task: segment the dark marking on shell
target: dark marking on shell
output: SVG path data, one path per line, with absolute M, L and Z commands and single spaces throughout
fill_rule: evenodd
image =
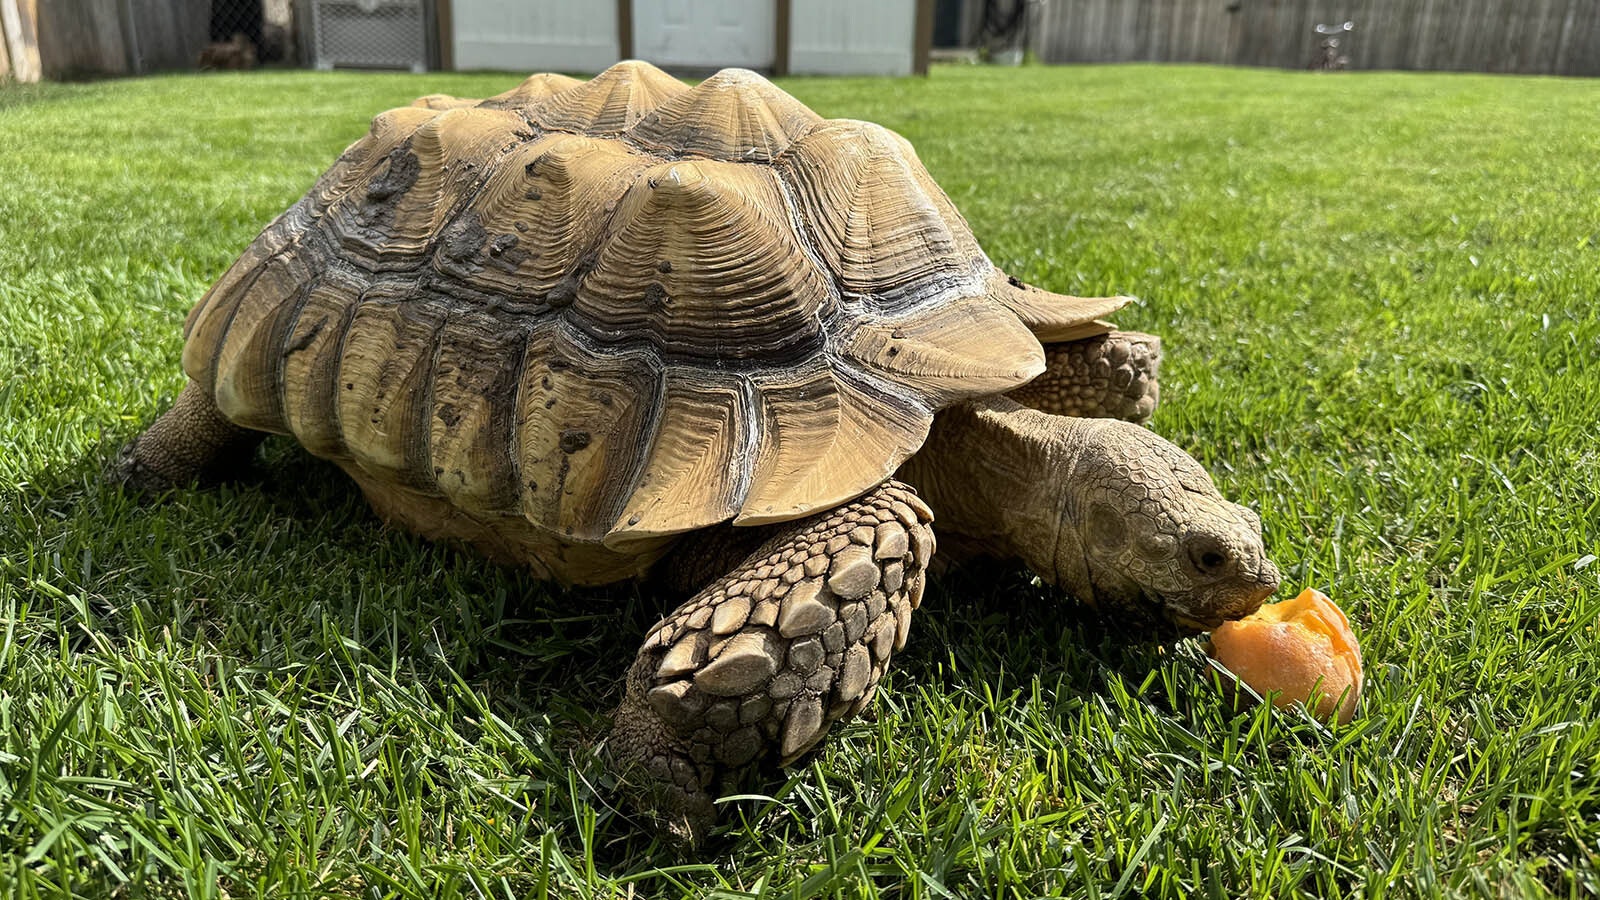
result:
M 287 357 L 297 352 L 303 351 L 312 343 L 327 324 L 327 317 L 323 316 L 318 319 L 307 332 L 283 349 L 282 356 Z
M 420 160 L 406 145 L 391 151 L 387 159 L 388 167 L 384 174 L 369 184 L 366 197 L 376 202 L 385 202 L 408 191 L 416 182 L 420 174 Z
M 487 235 L 475 213 L 468 213 L 450 227 L 444 239 L 442 251 L 447 258 L 456 261 L 463 261 L 476 255 L 487 240 Z
M 559 446 L 563 453 L 571 454 L 579 451 L 587 447 L 592 439 L 588 432 L 577 429 L 567 429 L 562 432 L 559 441 Z
M 552 308 L 564 308 L 571 305 L 575 301 L 578 288 L 578 276 L 574 273 L 566 276 L 547 294 L 547 301 Z
M 647 288 L 643 298 L 645 305 L 651 309 L 659 309 L 670 304 L 670 299 L 664 287 L 659 282 L 652 282 Z
M 490 243 L 488 251 L 489 264 L 512 274 L 529 258 L 534 255 L 527 250 L 519 247 L 519 237 L 511 234 L 503 234 Z

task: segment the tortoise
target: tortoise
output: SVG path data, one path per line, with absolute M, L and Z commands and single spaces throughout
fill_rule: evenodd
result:
M 711 821 L 711 797 L 726 776 L 772 760 L 787 765 L 815 747 L 832 725 L 864 710 L 921 602 L 936 548 L 933 524 L 963 553 L 1018 559 L 1040 577 L 1134 629 L 1165 622 L 1193 630 L 1252 613 L 1279 583 L 1253 512 L 1225 500 L 1199 463 L 1143 426 L 1158 400 L 1159 340 L 1106 321 L 1128 298 L 1077 298 L 1030 287 L 996 269 L 905 139 L 874 123 L 824 119 L 755 73 L 729 68 L 691 88 L 646 63 L 625 61 L 585 82 L 544 73 L 483 102 L 435 95 L 381 114 L 303 198 L 266 227 L 187 316 L 182 362 L 189 381 L 169 410 L 118 454 L 115 477 L 153 491 L 239 466 L 266 433 L 286 434 L 350 474 L 382 519 L 429 538 L 457 540 L 558 583 L 588 585 L 649 577 L 690 596 L 651 629 L 628 671 L 606 746 L 680 829 L 696 835 Z

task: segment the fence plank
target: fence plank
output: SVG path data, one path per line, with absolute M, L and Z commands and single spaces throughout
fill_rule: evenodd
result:
M 116 0 L 76 0 L 76 2 L 46 2 L 39 7 L 38 34 L 39 52 L 44 74 L 53 78 L 86 74 L 126 74 L 130 73 L 129 56 L 122 29 L 122 13 Z
M 1304 68 L 1319 51 L 1314 25 L 1354 21 L 1357 30 L 1343 39 L 1342 48 L 1352 68 L 1460 70 L 1600 76 L 1600 0 L 1050 0 L 1034 40 L 1034 49 L 1046 62 L 1114 62 L 1118 61 L 1201 62 Z
M 134 55 L 134 69 L 139 72 L 193 67 L 201 51 L 207 43 L 210 8 L 210 0 L 127 0 L 133 31 L 130 41 Z
M 4 34 L 10 65 L 7 71 L 9 75 L 19 82 L 36 82 L 40 80 L 42 70 L 37 42 L 37 10 L 34 0 L 0 0 L 0 29 Z

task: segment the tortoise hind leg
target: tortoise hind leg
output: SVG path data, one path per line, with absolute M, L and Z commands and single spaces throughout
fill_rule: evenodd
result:
M 207 391 L 191 380 L 169 410 L 120 450 L 108 473 L 109 479 L 137 491 L 154 493 L 208 477 L 219 477 L 243 467 L 265 434 L 238 427 L 224 417 Z
M 1141 424 L 1149 420 L 1159 399 L 1158 377 L 1161 354 L 1159 338 L 1153 335 L 1127 331 L 1114 331 L 1081 340 L 1046 345 L 1046 371 L 1034 380 L 1007 395 L 1019 403 L 1051 414 L 1080 417 L 1121 419 Z
M 818 744 L 832 723 L 856 715 L 867 703 L 893 652 L 905 643 L 912 612 L 921 602 L 927 563 L 934 549 L 930 511 L 908 486 L 891 481 L 854 501 L 782 529 L 728 573 L 699 592 L 654 627 L 629 672 L 607 747 L 615 763 L 636 775 L 645 805 L 666 816 L 673 831 L 694 842 L 714 821 L 712 797 L 721 778 L 767 759 L 788 765 Z

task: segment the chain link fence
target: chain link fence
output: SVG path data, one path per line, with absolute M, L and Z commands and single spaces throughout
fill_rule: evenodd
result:
M 428 0 L 209 0 L 208 42 L 199 59 L 201 69 L 245 69 L 269 64 L 308 65 L 323 69 L 342 67 L 424 70 L 431 64 L 432 9 Z
M 309 13 L 309 62 L 318 68 L 351 67 L 424 70 L 429 66 L 430 7 L 424 0 L 305 0 Z

